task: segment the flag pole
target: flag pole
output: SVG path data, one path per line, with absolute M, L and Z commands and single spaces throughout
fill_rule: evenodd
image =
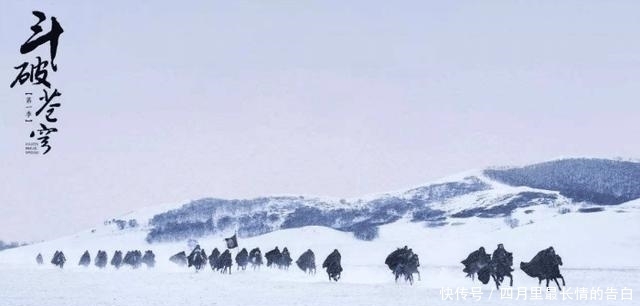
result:
M 236 245 L 236 249 L 240 250 L 239 249 L 239 245 L 237 237 L 238 224 L 236 222 L 235 231 L 234 229 L 234 234 Z M 232 256 L 232 261 L 237 255 L 237 254 L 234 256 Z M 236 271 L 239 271 L 238 267 L 236 267 Z M 237 265 L 238 265 L 237 261 L 236 264 Z

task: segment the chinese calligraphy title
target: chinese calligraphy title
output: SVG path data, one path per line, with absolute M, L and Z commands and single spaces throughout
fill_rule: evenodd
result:
M 40 25 L 47 20 L 47 16 L 43 12 L 37 11 L 33 11 L 33 15 L 38 19 L 37 23 L 29 28 L 33 33 L 20 47 L 20 54 L 27 54 L 48 43 L 49 47 L 49 60 L 43 60 L 41 56 L 36 56 L 33 62 L 26 61 L 13 68 L 19 71 L 16 77 L 10 84 L 10 89 L 17 85 L 23 86 L 26 83 L 32 86 L 37 86 L 42 88 L 42 95 L 37 99 L 42 102 L 35 112 L 32 112 L 32 92 L 25 92 L 26 112 L 26 117 L 25 122 L 30 124 L 30 130 L 29 137 L 37 139 L 39 142 L 32 143 L 28 142 L 26 145 L 26 154 L 39 154 L 37 146 L 44 150 L 42 154 L 47 154 L 52 148 L 50 142 L 51 133 L 57 133 L 58 129 L 54 124 L 59 120 L 54 115 L 54 111 L 62 105 L 57 98 L 63 94 L 49 82 L 49 67 L 53 72 L 57 72 L 57 66 L 54 62 L 60 37 L 64 31 L 60 24 L 54 16 L 50 17 L 50 30 L 45 34 L 40 34 L 44 31 Z M 37 125 L 35 128 L 32 126 L 35 119 Z

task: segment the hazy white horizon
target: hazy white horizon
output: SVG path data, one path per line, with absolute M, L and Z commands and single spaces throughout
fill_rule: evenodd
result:
M 4 75 L 0 95 L 0 239 L 26 241 L 48 239 L 85 229 L 137 208 L 204 197 L 243 198 L 275 194 L 295 194 L 349 197 L 400 189 L 471 169 L 545 161 L 561 156 L 640 158 L 640 143 L 633 140 L 638 135 L 640 55 L 639 1 L 490 2 L 386 1 L 312 1 L 301 3 L 290 1 L 194 1 L 187 4 L 166 1 L 54 2 L 13 1 L 0 4 L 0 74 Z M 60 70 L 49 77 L 62 92 L 60 109 L 55 112 L 60 121 L 52 152 L 45 156 L 26 156 L 22 147 L 28 130 L 23 121 L 23 88 L 8 88 L 16 73 L 13 68 L 26 58 L 18 53 L 20 45 L 29 37 L 35 9 L 57 17 L 64 29 L 56 60 Z

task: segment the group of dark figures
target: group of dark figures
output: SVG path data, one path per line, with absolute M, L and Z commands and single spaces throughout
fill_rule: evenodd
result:
M 170 257 L 170 261 L 181 266 L 194 267 L 196 272 L 200 271 L 208 263 L 212 270 L 217 271 L 223 274 L 231 274 L 233 264 L 231 252 L 228 249 L 221 253 L 216 247 L 208 257 L 206 251 L 197 245 L 188 256 L 184 250 Z M 237 270 L 245 270 L 250 263 L 254 271 L 264 264 L 263 257 L 266 261 L 266 266 L 269 267 L 287 270 L 293 261 L 289 251 L 285 246 L 281 252 L 277 246 L 273 250 L 269 251 L 263 255 L 259 248 L 254 248 L 249 253 L 245 247 L 235 255 L 235 261 L 237 265 Z M 323 263 L 323 267 L 327 272 L 330 280 L 338 281 L 342 272 L 341 261 L 341 254 L 335 249 Z M 311 274 L 316 274 L 315 253 L 309 249 L 299 256 L 295 263 L 303 272 Z
M 478 278 L 484 285 L 493 279 L 498 290 L 506 277 L 510 278 L 510 286 L 513 286 L 513 254 L 505 249 L 502 243 L 497 248 L 491 255 L 487 254 L 483 246 L 469 254 L 467 258 L 460 262 L 464 265 L 463 272 L 472 279 Z M 563 264 L 561 257 L 555 253 L 553 246 L 539 252 L 528 262 L 520 262 L 520 269 L 532 278 L 538 278 L 540 285 L 545 279 L 547 288 L 552 279 L 561 291 L 562 289 L 558 281 L 559 277 L 565 287 L 565 281 L 558 268 Z M 197 273 L 208 263 L 212 270 L 230 274 L 233 263 L 231 253 L 228 249 L 221 253 L 216 247 L 208 257 L 204 249 L 197 245 L 188 256 L 184 251 L 171 256 L 169 260 L 179 265 L 194 267 Z M 418 255 L 406 246 L 397 249 L 387 256 L 385 263 L 394 275 L 396 282 L 401 278 L 413 285 L 413 275 L 417 273 L 420 280 Z M 139 250 L 127 251 L 123 259 L 122 251 L 115 251 L 110 263 L 117 269 L 126 264 L 135 269 L 145 264 L 151 269 L 155 264 L 155 254 L 149 249 L 143 254 Z M 244 248 L 234 257 L 238 270 L 245 270 L 249 263 L 255 271 L 263 264 L 263 256 L 259 248 L 254 248 L 249 252 Z M 267 266 L 287 270 L 293 261 L 288 249 L 284 247 L 282 251 L 277 247 L 263 255 Z M 326 269 L 329 279 L 337 282 L 340 278 L 343 270 L 341 263 L 341 254 L 335 249 L 323 262 L 322 268 Z M 299 256 L 295 264 L 305 273 L 316 274 L 315 253 L 309 249 Z M 67 259 L 63 252 L 57 250 L 50 262 L 62 269 Z M 107 264 L 107 252 L 99 250 L 93 263 L 100 268 L 104 268 Z M 79 262 L 79 266 L 89 266 L 91 262 L 90 252 L 85 251 Z M 43 256 L 38 253 L 36 260 L 38 264 L 43 264 Z
M 227 273 L 231 274 L 232 258 L 230 251 L 226 250 L 221 254 L 216 247 L 208 257 L 206 251 L 197 245 L 188 256 L 184 251 L 177 253 L 169 258 L 170 261 L 182 266 L 194 267 L 197 272 L 201 270 L 208 262 L 213 270 L 218 271 L 224 274 Z M 248 262 L 248 255 L 245 248 L 243 251 L 236 255 L 236 260 L 238 263 L 238 268 L 245 269 Z
M 140 267 L 143 264 L 152 269 L 155 265 L 155 255 L 151 250 L 147 250 L 143 255 L 141 251 L 138 250 L 128 251 L 123 258 L 122 251 L 115 251 L 110 263 L 112 265 L 117 269 L 124 265 L 127 265 L 135 269 Z M 94 260 L 95 267 L 104 268 L 107 264 L 108 260 L 106 251 L 99 250 Z M 66 258 L 63 252 L 57 250 L 52 257 L 51 263 L 58 267 L 63 268 L 66 262 Z M 83 253 L 78 264 L 78 265 L 88 267 L 91 263 L 91 256 L 88 250 Z M 39 253 L 36 257 L 36 261 L 39 265 L 43 265 L 43 256 Z
M 460 262 L 465 266 L 463 272 L 467 273 L 467 277 L 474 279 L 476 273 L 479 280 L 486 285 L 492 277 L 498 290 L 505 277 L 510 278 L 510 286 L 513 286 L 513 278 L 511 272 L 513 272 L 513 254 L 505 249 L 503 244 L 499 244 L 496 250 L 490 255 L 486 253 L 484 247 L 481 247 L 477 250 L 471 253 L 466 259 Z M 559 267 L 563 264 L 560 256 L 556 254 L 552 246 L 537 253 L 530 262 L 520 262 L 520 269 L 532 278 L 538 278 L 540 285 L 544 279 L 548 288 L 550 280 L 554 280 L 559 289 L 562 290 L 557 279 L 561 278 L 564 287 L 566 282 L 560 272 Z

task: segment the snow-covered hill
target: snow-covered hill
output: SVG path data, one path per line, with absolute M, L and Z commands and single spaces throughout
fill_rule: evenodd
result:
M 377 239 L 380 226 L 403 220 L 407 220 L 430 227 L 449 226 L 460 223 L 471 217 L 503 219 L 507 225 L 513 227 L 527 225 L 537 217 L 521 216 L 527 214 L 537 215 L 544 210 L 548 217 L 566 213 L 591 213 L 613 208 L 617 205 L 640 197 L 640 163 L 613 160 L 593 159 L 566 159 L 517 168 L 472 171 L 442 179 L 438 181 L 405 190 L 358 198 L 344 199 L 325 197 L 291 196 L 275 196 L 233 200 L 210 198 L 195 200 L 179 205 L 166 205 L 137 212 L 109 221 L 112 228 L 129 229 L 129 219 L 147 233 L 146 240 L 151 243 L 183 240 L 236 231 L 240 237 L 251 237 L 282 229 L 296 228 L 306 226 L 323 226 L 351 233 L 357 238 L 363 240 Z
M 552 245 L 563 256 L 566 268 L 640 268 L 636 258 L 640 250 L 640 201 L 634 201 L 597 213 L 577 213 L 557 214 L 555 208 L 540 209 L 534 214 L 518 214 L 513 216 L 528 224 L 515 227 L 508 226 L 503 219 L 471 217 L 447 226 L 431 227 L 405 219 L 380 227 L 379 237 L 372 241 L 365 241 L 354 238 L 351 234 L 325 227 L 311 226 L 274 231 L 263 235 L 239 239 L 240 247 L 252 248 L 259 247 L 264 251 L 269 250 L 276 246 L 288 246 L 293 256 L 297 256 L 309 248 L 315 251 L 318 257 L 323 257 L 336 248 L 342 252 L 345 266 L 383 266 L 385 256 L 397 247 L 409 245 L 420 255 L 423 266 L 456 266 L 468 253 L 482 245 L 491 250 L 499 243 L 504 243 L 510 251 L 514 251 L 515 261 L 528 261 L 538 251 Z M 7 264 L 22 266 L 32 266 L 35 262 L 35 254 L 42 253 L 47 259 L 57 250 L 63 250 L 69 259 L 67 269 L 84 269 L 76 266 L 82 253 L 88 249 L 93 256 L 98 250 L 106 250 L 111 257 L 115 250 L 152 249 L 157 255 L 159 268 L 172 269 L 177 268 L 166 259 L 177 252 L 189 250 L 188 243 L 184 241 L 150 244 L 146 242 L 145 232 L 136 230 L 126 231 L 113 230 L 109 232 L 84 232 L 54 240 L 0 252 L 0 265 Z M 215 247 L 224 250 L 223 234 L 214 234 L 197 240 L 208 252 Z
M 575 186 L 571 189 L 587 195 L 592 189 L 603 195 L 610 191 L 618 198 L 637 197 L 640 186 L 640 164 L 621 161 L 594 159 L 566 159 L 526 167 L 498 170 L 472 171 L 406 190 L 353 199 L 283 196 L 241 200 L 201 199 L 177 206 L 169 204 L 140 210 L 107 221 L 102 225 L 68 237 L 0 253 L 0 262 L 31 263 L 34 255 L 41 251 L 46 257 L 56 249 L 69 250 L 71 262 L 85 250 L 96 252 L 100 248 L 112 252 L 116 249 L 158 249 L 164 257 L 186 248 L 188 239 L 197 239 L 206 247 L 222 247 L 222 237 L 238 232 L 240 239 L 249 246 L 258 245 L 266 249 L 280 244 L 301 252 L 311 247 L 328 252 L 339 246 L 366 253 L 372 264 L 380 262 L 384 255 L 395 247 L 410 244 L 423 255 L 425 264 L 456 265 L 464 255 L 482 244 L 489 248 L 503 241 L 524 261 L 549 244 L 567 252 L 576 252 L 575 259 L 565 261 L 569 266 L 582 267 L 596 266 L 621 267 L 639 265 L 626 254 L 638 245 L 640 205 L 637 200 L 615 205 L 578 201 L 562 194 L 575 179 Z M 548 186 L 562 186 L 561 190 L 542 189 L 524 186 L 527 181 L 544 182 L 539 176 L 544 176 L 551 182 Z M 585 248 L 605 246 L 614 253 L 603 257 L 585 256 Z M 512 181 L 502 178 L 501 173 L 519 177 L 518 186 L 506 185 Z M 619 189 L 608 182 L 615 180 L 621 181 Z M 488 177 L 501 177 L 501 183 Z
M 183 205 L 167 204 L 135 211 L 73 235 L 0 252 L 0 300 L 2 305 L 175 305 L 183 304 L 266 305 L 306 304 L 311 305 L 364 305 L 417 304 L 450 305 L 458 301 L 441 301 L 440 289 L 482 286 L 486 296 L 493 286 L 471 282 L 461 271 L 460 261 L 481 245 L 491 252 L 499 242 L 514 254 L 514 287 L 536 287 L 539 283 L 518 269 L 519 261 L 528 261 L 540 250 L 553 246 L 563 259 L 562 272 L 570 287 L 592 287 L 639 288 L 640 198 L 617 204 L 584 201 L 585 195 L 598 194 L 594 199 L 632 199 L 640 185 L 635 172 L 619 173 L 617 162 L 581 159 L 550 162 L 560 169 L 572 163 L 571 175 L 565 176 L 563 171 L 546 171 L 537 167 L 480 171 L 472 171 L 406 190 L 352 199 L 284 196 L 242 200 L 200 199 Z M 258 271 L 236 271 L 231 275 L 220 275 L 207 269 L 198 275 L 167 260 L 174 253 L 190 250 L 188 239 L 195 239 L 209 253 L 214 248 L 225 249 L 224 239 L 238 230 L 240 248 L 260 247 L 265 252 L 277 246 L 288 248 L 294 259 L 308 249 L 313 249 L 319 263 L 335 248 L 342 253 L 343 276 L 338 284 L 330 284 L 321 270 L 315 275 L 306 275 L 294 266 L 288 271 L 264 268 Z M 154 250 L 157 263 L 154 269 L 141 268 L 137 270 L 77 266 L 81 255 L 87 249 L 93 257 L 100 250 L 106 250 L 110 259 L 115 250 L 136 250 Z M 412 286 L 395 284 L 383 260 L 392 250 L 406 245 L 420 255 L 422 280 Z M 63 271 L 48 263 L 55 250 L 63 250 L 68 260 Z M 599 304 L 603 301 L 542 301 L 567 305 Z M 46 265 L 36 266 L 35 255 L 42 253 Z M 548 176 L 547 189 L 541 189 L 539 175 Z M 511 304 L 509 300 L 493 299 L 486 304 Z M 624 179 L 623 188 L 609 182 Z M 576 188 L 569 188 L 572 178 L 576 178 Z M 612 163 L 613 167 L 600 167 Z

